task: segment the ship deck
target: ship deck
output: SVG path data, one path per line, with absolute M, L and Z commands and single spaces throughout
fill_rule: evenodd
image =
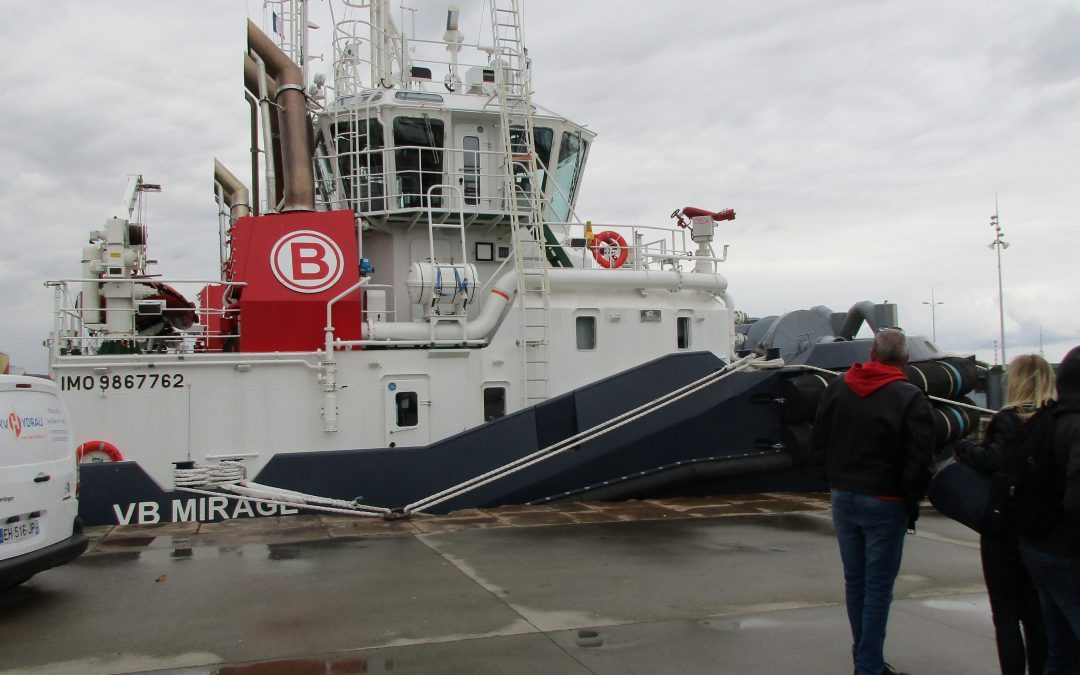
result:
M 847 673 L 851 666 L 839 557 L 825 499 L 820 495 L 771 494 L 750 496 L 512 507 L 392 521 L 306 515 L 201 524 L 173 524 L 93 528 L 91 547 L 81 558 L 0 595 L 1 669 L 32 673 L 119 673 L 138 672 L 260 674 L 395 672 L 428 673 Z M 993 631 L 980 567 L 977 535 L 925 507 L 916 534 L 908 537 L 886 644 L 886 657 L 896 668 L 913 673 L 984 673 L 997 671 Z

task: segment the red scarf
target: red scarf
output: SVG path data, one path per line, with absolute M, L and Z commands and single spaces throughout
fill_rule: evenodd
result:
M 844 380 L 853 393 L 860 397 L 865 397 L 893 381 L 902 381 L 907 379 L 903 372 L 897 367 L 872 361 L 864 363 L 856 363 L 844 374 Z

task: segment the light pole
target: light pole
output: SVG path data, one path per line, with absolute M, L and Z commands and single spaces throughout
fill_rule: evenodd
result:
M 946 304 L 942 301 L 935 301 L 934 296 L 934 290 L 932 287 L 931 298 L 931 302 L 923 301 L 922 304 L 930 306 L 932 315 L 932 339 L 936 346 L 936 306 Z
M 1002 239 L 1002 232 L 1000 227 L 996 201 L 995 199 L 995 213 L 990 219 L 990 225 L 995 231 L 996 235 L 994 240 L 989 244 L 989 248 L 996 249 L 998 281 L 999 295 L 999 314 L 1001 357 L 1001 361 L 1003 365 L 1007 364 L 1004 322 L 1002 273 L 1001 254 L 1002 250 L 1008 248 L 1009 244 Z

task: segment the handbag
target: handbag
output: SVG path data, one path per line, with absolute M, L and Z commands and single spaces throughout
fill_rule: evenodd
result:
M 998 530 L 998 518 L 994 511 L 994 500 L 992 496 L 992 478 L 962 462 L 953 460 L 943 466 L 932 478 L 927 495 L 932 505 L 942 514 L 982 534 L 995 534 Z

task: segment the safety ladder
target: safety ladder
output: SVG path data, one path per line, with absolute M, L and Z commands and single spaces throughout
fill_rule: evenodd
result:
M 522 16 L 519 0 L 490 0 L 494 52 L 493 57 L 504 157 L 504 194 L 510 219 L 514 250 L 518 296 L 521 302 L 521 321 L 518 344 L 521 357 L 522 403 L 526 408 L 550 397 L 550 372 L 549 281 L 545 256 L 541 198 L 534 139 L 529 61 L 523 42 Z

